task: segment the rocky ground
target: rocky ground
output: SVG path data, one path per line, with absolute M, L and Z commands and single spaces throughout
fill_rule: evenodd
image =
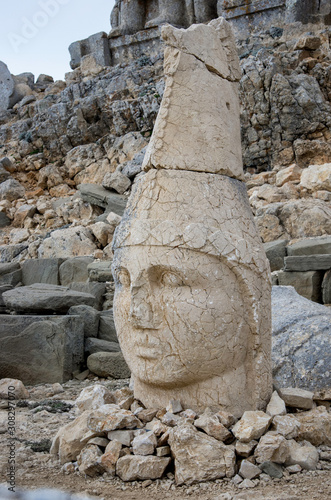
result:
M 84 494 L 101 499 L 117 498 L 122 499 L 155 499 L 159 497 L 184 499 L 195 498 L 205 500 L 241 500 L 258 499 L 269 500 L 324 499 L 331 497 L 331 462 L 328 470 L 321 470 L 320 464 L 316 471 L 305 471 L 295 474 L 287 474 L 281 479 L 265 477 L 261 480 L 254 480 L 254 487 L 250 489 L 240 488 L 230 479 L 224 479 L 188 486 L 175 486 L 173 473 L 169 472 L 165 478 L 154 481 L 137 481 L 125 483 L 118 478 L 113 478 L 106 474 L 92 478 L 87 477 L 78 472 L 64 472 L 63 467 L 55 456 L 48 454 L 50 442 L 60 427 L 71 421 L 76 413 L 73 407 L 68 412 L 65 404 L 72 405 L 82 389 L 97 383 L 101 383 L 112 390 L 128 385 L 128 380 L 117 381 L 93 378 L 81 382 L 74 380 L 61 385 L 42 385 L 26 388 L 31 392 L 28 400 L 30 408 L 20 406 L 16 408 L 16 448 L 17 470 L 16 481 L 17 487 L 33 489 L 45 487 L 58 488 L 66 491 Z M 7 410 L 3 408 L 0 414 L 1 435 L 0 440 L 1 449 L 5 450 L 8 442 L 7 425 Z M 5 479 L 6 453 L 1 452 L 1 478 Z

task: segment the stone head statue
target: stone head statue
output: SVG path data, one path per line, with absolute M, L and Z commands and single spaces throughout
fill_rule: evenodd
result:
M 133 374 L 135 396 L 149 407 L 165 407 L 171 398 L 180 399 L 184 407 L 200 410 L 208 406 L 229 411 L 239 417 L 245 410 L 263 408 L 270 395 L 271 385 L 270 284 L 268 263 L 255 227 L 242 177 L 242 167 L 240 153 L 239 116 L 234 115 L 234 124 L 228 124 L 226 133 L 217 134 L 231 117 L 227 102 L 232 113 L 238 109 L 234 72 L 227 72 L 226 64 L 232 65 L 233 50 L 217 50 L 214 24 L 210 27 L 198 25 L 188 30 L 177 30 L 168 26 L 163 30 L 164 38 L 172 44 L 166 55 L 165 65 L 167 80 L 164 97 L 144 163 L 146 171 L 135 184 L 125 215 L 115 234 L 113 272 L 116 287 L 114 303 L 115 323 L 123 354 Z M 194 99 L 191 122 L 186 108 L 181 114 L 181 104 L 188 105 L 200 90 L 200 96 Z M 198 113 L 198 103 L 211 106 L 209 114 L 203 109 Z M 198 37 L 197 50 L 200 58 L 195 61 L 194 36 Z M 203 129 L 195 128 L 194 122 L 199 116 Z M 223 94 L 212 96 L 223 84 Z M 208 69 L 204 65 L 204 48 L 207 55 Z M 208 35 L 213 42 L 208 49 Z

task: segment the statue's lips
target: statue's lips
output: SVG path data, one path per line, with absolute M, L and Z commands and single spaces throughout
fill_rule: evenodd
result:
M 143 333 L 145 334 L 140 334 L 140 336 L 136 339 L 134 343 L 136 356 L 147 359 L 154 359 L 159 358 L 162 351 L 161 348 L 161 344 L 159 340 L 149 334 Z

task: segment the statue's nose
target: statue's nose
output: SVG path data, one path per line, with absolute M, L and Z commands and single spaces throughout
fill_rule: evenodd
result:
M 161 312 L 160 308 L 156 303 L 154 296 L 153 298 L 152 289 L 147 282 L 138 285 L 134 283 L 131 287 L 131 304 L 129 316 L 132 324 L 136 327 L 147 329 L 154 329 L 159 327 L 161 322 Z

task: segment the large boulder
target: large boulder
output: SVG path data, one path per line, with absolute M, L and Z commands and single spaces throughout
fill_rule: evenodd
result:
M 31 285 L 35 283 L 43 283 L 53 285 L 59 285 L 59 278 L 58 280 L 59 273 L 59 266 L 63 259 L 57 259 L 29 259 L 25 261 L 22 265 L 23 284 L 27 286 Z
M 66 287 L 44 284 L 33 284 L 29 286 L 20 287 L 4 292 L 2 296 L 5 304 L 9 309 L 22 313 L 45 313 L 49 312 L 66 313 L 70 307 L 78 305 L 85 305 L 94 306 L 96 302 L 95 297 L 89 293 L 77 292 Z
M 129 378 L 131 373 L 127 365 L 121 352 L 97 352 L 90 355 L 87 360 L 87 365 L 90 371 L 100 377 L 111 377 L 116 379 L 120 379 Z
M 0 315 L 0 341 L 1 345 L 0 356 L 0 378 L 15 378 L 20 380 L 25 384 L 30 384 L 63 382 L 71 378 L 73 372 L 80 369 L 84 359 L 84 334 L 82 322 L 78 316 L 34 316 Z
M 81 256 L 92 255 L 97 248 L 94 242 L 93 236 L 90 230 L 83 226 L 75 226 L 67 228 L 53 231 L 49 237 L 45 239 L 39 248 L 38 253 L 40 258 L 69 258 L 77 256 Z
M 331 372 L 329 368 L 331 364 L 331 310 L 323 305 L 317 304 L 299 295 L 292 287 L 274 286 L 272 293 L 272 319 L 273 341 L 272 353 L 273 367 L 273 376 L 276 383 L 281 387 L 296 387 L 314 391 L 331 385 Z

